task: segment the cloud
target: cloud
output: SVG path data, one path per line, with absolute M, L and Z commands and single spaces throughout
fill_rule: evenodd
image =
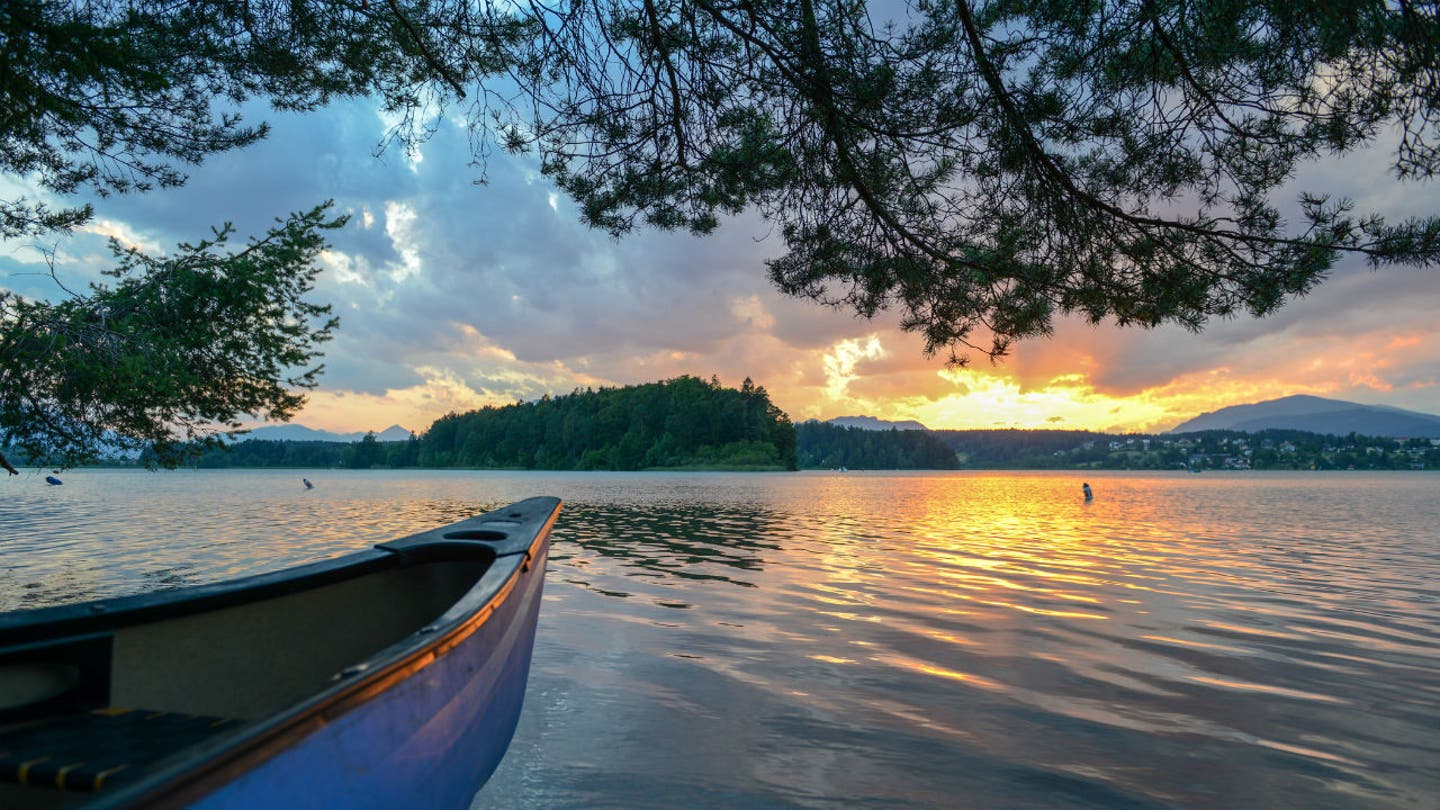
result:
M 127 250 L 136 250 L 153 255 L 163 254 L 167 250 L 151 235 L 138 233 L 125 224 L 102 218 L 95 218 L 78 229 L 82 232 L 94 234 L 118 242 L 121 247 Z
M 846 395 L 849 384 L 857 378 L 857 367 L 864 361 L 884 357 L 885 351 L 878 336 L 872 334 L 862 341 L 855 339 L 843 340 L 835 344 L 830 351 L 824 355 L 823 363 L 827 380 L 826 394 L 833 399 L 841 399 Z
M 1351 260 L 1311 294 L 1268 317 L 1216 321 L 1198 335 L 1175 327 L 1133 331 L 1061 318 L 1052 340 L 1024 342 L 998 367 L 979 358 L 963 373 L 923 355 L 921 338 L 898 330 L 899 314 L 885 311 L 873 320 L 776 293 L 764 265 L 784 248 L 770 226 L 751 213 L 729 219 L 709 238 L 641 229 L 618 240 L 582 226 L 575 206 L 539 174 L 533 158 L 492 154 L 481 186 L 464 129 L 440 121 L 435 137 L 414 157 L 395 150 L 374 156 L 386 130 L 372 103 L 354 100 L 303 116 L 246 107 L 247 117 L 271 120 L 272 137 L 248 150 L 217 155 L 195 170 L 187 187 L 95 201 L 99 215 L 92 229 L 60 244 L 61 269 L 82 286 L 109 260 L 102 233 L 153 249 L 204 237 L 213 225 L 232 220 L 241 236 L 260 233 L 282 215 L 331 200 L 351 221 L 331 235 L 315 297 L 333 304 L 343 326 L 326 350 L 326 374 L 299 421 L 335 430 L 378 428 L 397 422 L 419 430 L 446 411 L 532 398 L 584 386 L 638 383 L 686 374 L 717 376 L 730 385 L 750 376 L 796 419 L 858 413 L 919 420 L 933 427 L 1048 426 L 1136 429 L 1169 426 L 1204 410 L 1291 393 L 1312 393 L 1440 412 L 1440 330 L 1432 311 L 1440 296 L 1440 272 L 1367 268 Z M 1434 209 L 1432 187 L 1383 183 L 1385 156 L 1369 155 L 1302 172 L 1294 188 L 1331 188 L 1392 215 Z M 0 284 L 32 295 L 57 294 L 38 255 L 7 244 L 0 253 Z

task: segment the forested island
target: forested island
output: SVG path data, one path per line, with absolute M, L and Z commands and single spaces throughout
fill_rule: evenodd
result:
M 747 378 L 739 389 L 723 387 L 718 380 L 684 376 L 666 381 L 633 386 L 578 390 L 570 394 L 441 417 L 422 435 L 403 442 L 378 442 L 372 434 L 354 443 L 248 441 L 204 453 L 194 462 L 201 467 L 259 466 L 432 467 L 581 470 L 701 469 L 796 470 L 796 432 L 788 416 L 770 401 L 767 391 Z

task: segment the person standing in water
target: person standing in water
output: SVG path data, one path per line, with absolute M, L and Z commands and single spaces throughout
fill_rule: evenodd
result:
M 1093 492 L 1087 481 L 1086 483 L 1082 483 L 1082 489 L 1085 501 L 1091 501 L 1093 498 Z

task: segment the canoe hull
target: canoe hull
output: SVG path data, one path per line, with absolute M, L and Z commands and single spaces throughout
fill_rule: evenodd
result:
M 29 810 L 84 804 L 94 808 L 465 807 L 502 760 L 519 719 L 530 668 L 552 528 L 562 506 L 556 498 L 532 498 L 483 515 L 334 559 L 226 583 L 0 616 L 0 806 Z
M 521 711 L 531 661 L 547 555 L 544 551 L 518 574 L 517 586 L 484 624 L 452 648 L 400 682 L 339 717 L 195 803 L 193 807 L 214 810 L 281 806 L 323 808 L 465 807 L 498 766 L 513 735 Z

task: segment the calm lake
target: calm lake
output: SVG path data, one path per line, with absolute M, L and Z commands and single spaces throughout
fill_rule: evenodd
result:
M 1103 473 L 723 474 L 78 470 L 54 488 L 32 473 L 0 482 L 0 609 L 9 610 L 206 582 L 331 557 L 532 495 L 556 495 L 567 501 L 555 534 L 526 706 L 509 755 L 474 803 L 475 808 L 1440 807 L 1440 475 L 1423 473 L 1147 474 Z M 1083 479 L 1097 494 L 1088 505 L 1079 496 Z

